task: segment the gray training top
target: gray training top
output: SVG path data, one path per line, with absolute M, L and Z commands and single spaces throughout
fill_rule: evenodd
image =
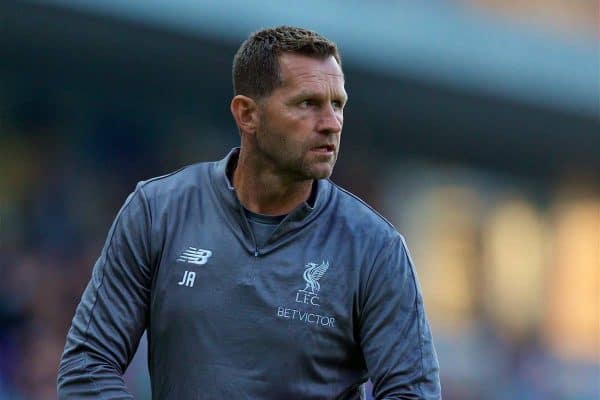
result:
M 359 199 L 325 179 L 316 182 L 312 199 L 287 215 L 261 247 L 257 246 L 244 210 L 226 173 L 236 159 L 239 149 L 234 149 L 222 161 L 195 164 L 168 175 L 139 183 L 117 215 L 72 322 L 58 373 L 59 399 L 130 399 L 122 376 L 134 354 L 144 330 L 148 333 L 148 359 L 153 399 L 360 399 L 362 383 L 371 378 L 376 399 L 440 399 L 439 366 L 414 269 L 402 236 L 390 224 Z

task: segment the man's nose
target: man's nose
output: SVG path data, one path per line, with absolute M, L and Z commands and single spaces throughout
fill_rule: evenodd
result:
M 342 111 L 334 109 L 333 105 L 329 104 L 324 106 L 321 111 L 320 115 L 320 119 L 318 123 L 318 131 L 325 134 L 335 133 L 339 133 L 341 131 L 343 123 L 343 116 Z

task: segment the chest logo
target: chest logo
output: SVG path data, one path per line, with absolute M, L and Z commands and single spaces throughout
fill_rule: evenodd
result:
M 319 281 L 329 268 L 329 263 L 324 261 L 320 264 L 314 263 L 306 263 L 303 278 L 305 282 L 305 287 L 297 291 L 295 301 L 299 303 L 310 304 L 314 306 L 321 306 L 318 302 L 318 293 L 320 290 L 320 285 Z
M 203 265 L 207 263 L 209 258 L 212 256 L 212 251 L 193 247 L 189 246 L 177 259 L 177 261 L 180 262 L 197 265 Z

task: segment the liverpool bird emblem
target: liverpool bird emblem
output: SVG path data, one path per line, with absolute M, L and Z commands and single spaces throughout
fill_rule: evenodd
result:
M 305 266 L 305 270 L 303 274 L 303 278 L 306 282 L 306 286 L 304 290 L 316 295 L 320 290 L 320 286 L 319 281 L 328 269 L 330 263 L 323 261 L 320 265 L 315 263 L 307 263 Z

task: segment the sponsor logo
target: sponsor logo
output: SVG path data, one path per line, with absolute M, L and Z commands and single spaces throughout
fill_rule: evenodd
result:
M 193 247 L 189 246 L 177 259 L 177 261 L 180 262 L 197 265 L 203 265 L 207 263 L 209 258 L 212 256 L 212 251 Z
M 203 265 L 207 263 L 209 258 L 212 256 L 212 251 L 193 247 L 189 246 L 177 259 L 177 263 L 178 262 L 195 265 Z M 193 287 L 195 281 L 196 273 L 192 271 L 185 270 L 181 281 L 177 282 L 178 286 Z
M 329 268 L 329 262 L 324 261 L 319 264 L 310 262 L 305 265 L 305 269 L 302 276 L 304 280 L 304 287 L 296 291 L 296 294 L 294 299 L 296 303 L 300 303 L 312 307 L 320 307 L 319 298 L 318 294 L 321 289 L 320 280 Z M 276 318 L 296 320 L 311 325 L 324 327 L 335 328 L 335 317 L 300 309 L 279 306 L 276 310 Z M 307 306 L 298 306 L 302 308 Z
M 335 318 L 328 316 L 299 310 L 291 308 L 279 307 L 277 309 L 277 317 L 287 319 L 297 320 L 309 324 L 313 324 L 319 326 L 335 328 Z

